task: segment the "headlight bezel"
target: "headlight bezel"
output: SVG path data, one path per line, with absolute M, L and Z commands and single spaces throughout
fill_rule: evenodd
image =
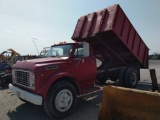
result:
M 34 72 L 30 72 L 30 88 L 34 90 L 35 90 L 35 73 Z

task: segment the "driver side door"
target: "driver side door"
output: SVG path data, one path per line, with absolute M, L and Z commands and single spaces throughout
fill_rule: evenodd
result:
M 85 88 L 94 86 L 94 82 L 96 78 L 96 62 L 94 56 L 91 55 L 89 49 L 89 48 L 86 49 L 85 47 L 89 47 L 89 45 L 85 46 L 87 45 L 82 44 L 78 44 L 78 45 L 74 53 L 74 57 L 72 62 L 74 75 L 76 77 L 79 84 L 82 89 Z M 87 52 L 88 54 L 88 55 L 86 54 Z

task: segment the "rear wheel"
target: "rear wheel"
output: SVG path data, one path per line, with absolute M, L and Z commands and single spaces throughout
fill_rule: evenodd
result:
M 131 88 L 136 88 L 138 83 L 138 77 L 139 79 L 138 74 L 136 70 L 132 68 L 128 68 L 126 71 L 125 76 L 125 81 L 126 87 Z
M 50 90 L 45 101 L 44 102 L 44 108 L 48 115 L 52 118 L 62 119 L 63 118 L 71 114 L 73 111 L 76 105 L 77 99 L 77 94 L 76 90 L 73 86 L 73 85 L 68 82 L 64 81 L 60 81 L 62 82 L 59 82 L 53 85 Z

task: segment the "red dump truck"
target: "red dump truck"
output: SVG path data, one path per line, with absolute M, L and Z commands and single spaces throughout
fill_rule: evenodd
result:
M 114 5 L 100 11 L 89 14 L 85 16 L 80 17 L 75 28 L 72 39 L 77 42 L 71 43 L 64 43 L 56 45 L 51 46 L 50 50 L 46 53 L 44 58 L 23 61 L 19 61 L 13 66 L 12 71 L 13 83 L 9 85 L 10 90 L 18 97 L 23 100 L 30 102 L 37 105 L 43 105 L 48 115 L 54 118 L 60 119 L 65 117 L 72 113 L 75 107 L 77 100 L 77 96 L 92 92 L 98 89 L 95 85 L 97 83 L 104 83 L 108 79 L 114 80 L 118 80 L 121 86 L 124 86 L 133 88 L 137 86 L 137 83 L 140 79 L 140 68 L 148 68 L 148 52 L 149 50 L 126 16 L 122 10 L 119 5 Z M 97 67 L 96 63 L 96 59 L 98 59 L 102 62 L 100 66 Z

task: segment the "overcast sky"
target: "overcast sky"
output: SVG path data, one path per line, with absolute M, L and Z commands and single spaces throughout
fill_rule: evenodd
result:
M 150 49 L 150 54 L 156 52 L 160 53 L 160 0 L 78 0 L 20 0 L 0 0 L 0 53 L 7 49 L 12 48 L 18 52 L 22 55 L 30 54 L 34 55 L 38 54 L 33 42 L 35 43 L 39 51 L 41 51 L 43 47 L 47 47 L 52 45 L 61 41 L 72 42 L 71 37 L 79 17 L 84 15 L 95 11 L 100 10 L 114 4 L 120 4 L 120 5 L 127 16 L 144 41 Z

